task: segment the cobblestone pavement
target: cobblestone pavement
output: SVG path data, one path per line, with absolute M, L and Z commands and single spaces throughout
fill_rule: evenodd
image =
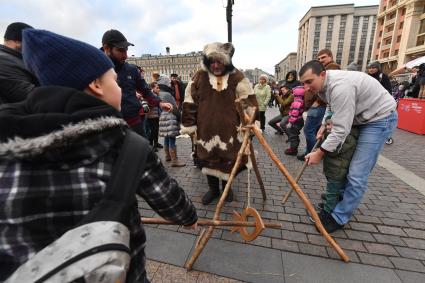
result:
M 204 272 L 195 271 L 187 272 L 184 268 L 155 261 L 149 260 L 146 263 L 146 269 L 148 276 L 149 281 L 152 283 L 192 283 L 207 283 L 211 282 L 222 283 L 233 283 L 244 282 Z
M 425 196 L 415 190 L 383 168 L 377 165 L 369 179 L 369 188 L 350 222 L 344 229 L 331 234 L 353 262 L 399 270 L 425 273 Z M 254 173 L 251 174 L 251 206 L 257 209 L 264 220 L 281 222 L 283 226 L 282 230 L 267 229 L 255 240 L 247 244 L 320 257 L 338 259 L 339 257 L 309 221 L 303 204 L 294 192 L 285 205 L 281 204 L 282 197 L 290 188 L 288 183 L 255 139 L 254 147 L 257 152 L 257 159 L 267 194 L 267 200 L 263 202 L 260 190 Z M 200 218 L 213 218 L 216 202 L 207 206 L 201 205 L 201 195 L 207 191 L 206 179 L 197 168 L 193 168 L 190 156 L 190 139 L 177 139 L 179 158 L 187 162 L 188 166 L 181 168 L 171 168 L 167 163 L 168 171 L 180 184 L 191 198 L 196 207 Z M 394 144 L 385 146 L 383 155 L 387 158 L 411 171 L 419 177 L 425 178 L 425 168 L 423 164 L 425 153 L 425 137 L 396 129 L 394 136 Z M 320 203 L 320 195 L 326 185 L 321 166 L 307 167 L 299 183 L 303 190 L 314 204 Z M 268 142 L 290 173 L 295 176 L 302 163 L 294 157 L 283 155 L 287 146 L 282 136 L 274 134 L 274 130 L 267 126 L 264 135 Z M 247 173 L 243 172 L 236 178 L 233 186 L 235 201 L 226 204 L 222 211 L 222 219 L 232 219 L 233 210 L 240 211 L 247 205 Z M 237 242 L 245 242 L 236 234 L 231 234 L 229 228 L 215 229 L 214 238 Z M 143 217 L 149 217 L 155 215 L 147 204 L 141 200 L 140 205 Z M 174 226 L 162 226 L 158 228 L 176 231 L 183 233 L 196 233 Z M 268 119 L 277 113 L 277 109 L 272 109 L 267 112 Z M 157 154 L 163 159 L 163 151 Z M 300 149 L 305 145 L 302 141 Z
M 397 128 L 393 136 L 394 144 L 390 146 L 386 146 L 383 151 L 382 155 L 392 160 L 418 176 L 425 178 L 425 166 L 420 166 L 424 162 L 425 156 L 425 135 L 419 135 L 402 130 L 398 129 Z

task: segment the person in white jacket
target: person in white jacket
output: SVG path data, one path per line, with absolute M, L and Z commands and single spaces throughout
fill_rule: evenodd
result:
M 376 163 L 379 154 L 387 138 L 391 136 L 397 124 L 396 102 L 384 87 L 376 80 L 365 73 L 334 70 L 325 71 L 319 61 L 313 60 L 305 64 L 300 70 L 300 78 L 304 85 L 306 91 L 311 91 L 318 94 L 321 99 L 328 104 L 326 113 L 332 114 L 333 126 L 331 132 L 318 150 L 314 151 L 305 157 L 309 164 L 318 164 L 327 152 L 334 152 L 339 150 L 349 133 L 353 125 L 358 125 L 360 133 L 356 149 L 350 164 L 342 200 L 338 203 L 332 213 L 327 213 L 320 216 L 322 223 L 329 233 L 340 229 L 347 223 L 358 206 L 367 188 L 368 178 Z M 317 139 L 322 138 L 325 127 L 323 125 L 317 135 Z

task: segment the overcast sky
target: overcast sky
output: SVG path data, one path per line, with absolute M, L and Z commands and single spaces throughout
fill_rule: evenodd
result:
M 45 29 L 84 41 L 100 47 L 102 33 L 111 28 L 120 30 L 135 46 L 129 48 L 129 55 L 139 56 L 146 53 L 153 54 L 165 53 L 165 47 L 169 45 L 172 54 L 200 51 L 206 43 L 216 41 L 227 42 L 227 28 L 225 7 L 228 0 L 63 0 L 0 0 L 0 34 L 3 35 L 8 24 L 17 21 L 25 22 L 36 28 Z M 273 74 L 275 65 L 289 53 L 297 51 L 298 26 L 300 20 L 311 6 L 317 6 L 353 3 L 357 6 L 378 5 L 379 0 L 272 0 L 235 0 L 233 11 L 233 44 L 235 45 L 234 66 L 245 69 L 258 67 Z

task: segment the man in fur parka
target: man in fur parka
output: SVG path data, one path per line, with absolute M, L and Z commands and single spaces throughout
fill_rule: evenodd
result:
M 197 71 L 185 90 L 185 97 L 183 105 L 181 134 L 196 134 L 196 153 L 203 171 L 207 178 L 209 189 L 202 198 L 202 202 L 205 206 L 220 196 L 219 180 L 222 179 L 222 190 L 224 188 L 234 165 L 242 142 L 242 133 L 236 131 L 241 123 L 236 107 L 235 101 L 242 100 L 250 112 L 257 111 L 258 105 L 252 88 L 248 79 L 238 70 L 234 67 L 231 60 L 235 50 L 231 43 L 220 43 L 216 42 L 208 44 L 204 47 L 202 66 L 201 70 Z M 231 189 L 225 201 L 231 202 L 234 198 Z M 247 165 L 247 158 L 242 161 L 243 167 Z

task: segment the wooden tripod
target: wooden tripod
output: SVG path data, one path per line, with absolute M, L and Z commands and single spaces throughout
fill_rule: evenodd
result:
M 253 133 L 258 139 L 260 143 L 273 161 L 286 178 L 294 190 L 303 202 L 306 208 L 315 222 L 317 228 L 327 240 L 331 246 L 340 256 L 343 261 L 348 262 L 349 258 L 340 247 L 328 233 L 323 226 L 313 206 L 304 193 L 267 143 L 263 136 L 261 131 L 254 124 L 255 112 L 248 115 L 240 101 L 236 101 L 236 106 L 242 122 L 243 140 L 242 144 L 238 153 L 236 161 L 232 170 L 230 176 L 217 205 L 215 213 L 213 217 L 213 221 L 220 221 L 220 213 L 226 197 L 227 196 L 234 178 L 241 163 L 241 160 L 248 146 L 251 150 L 250 156 L 253 156 L 254 153 L 250 139 L 250 133 Z M 211 237 L 216 226 L 209 226 L 207 230 L 203 230 L 200 234 L 194 251 L 190 259 L 187 261 L 185 266 L 187 270 L 191 270 L 194 264 Z M 263 199 L 265 199 L 265 191 L 262 187 Z M 260 173 L 256 171 L 257 179 Z

